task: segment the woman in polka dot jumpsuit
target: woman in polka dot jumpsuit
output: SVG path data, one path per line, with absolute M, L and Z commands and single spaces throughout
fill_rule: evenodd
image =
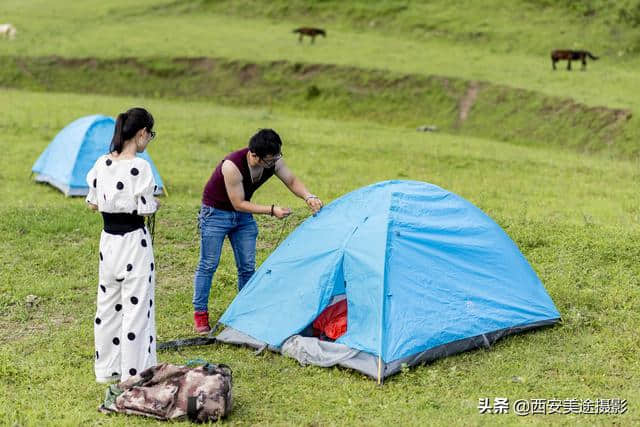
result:
M 154 305 L 155 271 L 153 251 L 150 236 L 144 225 L 144 216 L 153 214 L 159 206 L 154 196 L 156 186 L 150 165 L 144 159 L 136 157 L 136 153 L 143 152 L 156 133 L 152 131 L 154 120 L 150 113 L 141 108 L 133 108 L 122 114 L 118 115 L 109 154 L 101 156 L 86 176 L 90 190 L 86 200 L 91 208 L 100 212 L 104 220 L 104 227 L 100 239 L 99 268 L 99 284 L 97 292 L 97 308 L 94 327 L 95 341 L 95 373 L 97 382 L 123 381 L 141 371 L 156 364 Z

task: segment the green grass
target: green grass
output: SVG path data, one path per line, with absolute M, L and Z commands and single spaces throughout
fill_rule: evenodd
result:
M 31 182 L 27 171 L 55 132 L 67 122 L 89 110 L 112 114 L 130 105 L 144 104 L 156 115 L 159 136 L 150 149 L 171 193 L 158 217 L 156 248 L 158 270 L 157 301 L 158 338 L 162 341 L 191 334 L 191 282 L 198 249 L 194 220 L 202 187 L 217 160 L 227 151 L 243 145 L 251 132 L 262 126 L 271 125 L 283 135 L 286 160 L 313 190 L 329 201 L 357 187 L 385 179 L 408 178 L 432 182 L 466 197 L 498 221 L 524 251 L 563 315 L 563 325 L 503 340 L 492 349 L 466 353 L 400 374 L 379 388 L 369 379 L 350 371 L 299 366 L 290 359 L 270 354 L 257 358 L 247 349 L 219 346 L 160 353 L 160 360 L 180 363 L 195 357 L 231 364 L 235 371 L 237 407 L 229 421 L 243 423 L 415 423 L 421 420 L 443 425 L 452 417 L 461 417 L 471 424 L 490 421 L 476 410 L 478 397 L 509 396 L 513 398 L 579 398 L 618 397 L 633 399 L 638 386 L 637 338 L 639 291 L 640 218 L 638 193 L 631 184 L 638 179 L 637 163 L 594 157 L 580 157 L 571 152 L 514 146 L 473 138 L 418 133 L 371 123 L 302 118 L 255 109 L 234 109 L 207 104 L 153 99 L 2 91 L 0 95 L 3 156 L 0 165 L 1 228 L 0 317 L 2 334 L 0 338 L 0 419 L 7 423 L 38 424 L 44 419 L 53 424 L 108 423 L 118 425 L 148 422 L 126 417 L 105 418 L 95 411 L 105 387 L 92 383 L 92 323 L 95 300 L 96 258 L 100 218 L 85 209 L 82 199 L 65 198 L 57 190 Z M 226 246 L 212 292 L 212 317 L 220 315 L 235 293 L 235 274 L 231 252 Z M 305 217 L 305 209 L 275 181 L 255 195 L 258 202 L 291 205 L 297 214 L 284 226 L 287 231 Z M 283 223 L 261 216 L 258 261 L 262 262 L 277 242 Z M 40 297 L 37 307 L 29 310 L 24 301 L 29 293 Z M 515 416 L 493 417 L 491 422 L 512 423 Z M 640 420 L 633 408 L 621 421 Z M 580 417 L 550 417 L 543 422 L 580 419 Z M 42 395 L 34 401 L 30 397 L 35 389 Z M 511 377 L 522 377 L 523 382 L 513 382 Z
M 547 94 L 569 96 L 587 104 L 636 109 L 635 92 L 640 85 L 637 55 L 619 56 L 617 52 L 623 50 L 629 41 L 625 27 L 608 21 L 582 18 L 552 10 L 532 8 L 516 1 L 506 9 L 501 1 L 456 3 L 440 1 L 420 7 L 407 18 L 431 21 L 433 27 L 454 34 L 453 38 L 438 34 L 421 37 L 408 37 L 405 31 L 379 31 L 374 27 L 354 28 L 349 21 L 339 17 L 341 9 L 337 8 L 334 16 L 320 22 L 329 26 L 329 36 L 312 47 L 298 44 L 291 30 L 300 25 L 298 16 L 294 15 L 291 20 L 264 16 L 263 8 L 255 1 L 251 18 L 233 14 L 234 8 L 224 1 L 210 13 L 200 9 L 174 14 L 162 7 L 174 1 L 142 0 L 133 5 L 125 0 L 116 0 L 98 5 L 86 2 L 69 3 L 53 6 L 43 0 L 6 0 L 0 7 L 0 12 L 19 28 L 19 37 L 12 43 L 0 43 L 0 55 L 46 55 L 55 54 L 72 57 L 97 57 L 202 56 L 235 58 L 258 62 L 285 59 L 293 62 L 326 63 L 392 70 L 402 73 L 455 76 L 471 80 L 487 80 L 543 92 Z M 602 61 L 591 64 L 587 72 L 551 72 L 549 51 L 560 46 L 575 48 L 586 46 L 598 54 L 598 49 L 608 48 Z M 481 40 L 474 43 L 456 36 L 480 24 L 489 33 L 499 33 L 505 41 Z M 310 11 L 305 22 L 316 20 Z M 398 18 L 401 28 L 406 28 L 405 21 Z M 612 27 L 622 34 L 610 35 Z
M 81 59 L 10 57 L 0 60 L 0 84 L 10 87 L 47 91 L 125 95 L 151 95 L 155 97 L 200 100 L 236 106 L 262 106 L 296 115 L 351 120 L 367 120 L 414 129 L 425 122 L 437 125 L 439 130 L 449 133 L 478 136 L 518 144 L 568 147 L 585 152 L 602 152 L 620 157 L 632 158 L 640 154 L 640 147 L 626 140 L 625 128 L 630 115 L 627 111 L 604 108 L 592 108 L 564 98 L 546 96 L 538 92 L 515 89 L 500 85 L 471 83 L 461 79 L 415 75 L 401 75 L 389 72 L 316 64 L 289 63 L 285 61 L 254 63 L 216 58 Z M 475 95 L 469 107 L 463 107 L 464 101 L 474 89 Z M 469 111 L 465 119 L 461 118 L 465 108 Z
M 465 197 L 495 219 L 510 235 L 533 266 L 563 316 L 562 325 L 504 339 L 490 349 L 469 352 L 409 370 L 389 379 L 383 387 L 352 371 L 299 366 L 294 360 L 268 353 L 257 357 L 248 349 L 219 345 L 158 353 L 161 361 L 180 363 L 196 357 L 233 366 L 235 408 L 228 422 L 233 424 L 322 425 L 354 424 L 397 425 L 590 424 L 640 424 L 636 399 L 640 375 L 638 352 L 640 319 L 640 167 L 636 116 L 611 134 L 603 127 L 612 108 L 623 107 L 638 115 L 637 98 L 640 93 L 638 42 L 633 20 L 619 21 L 619 9 L 634 10 L 632 1 L 618 4 L 607 1 L 421 2 L 256 1 L 160 0 L 92 2 L 4 0 L 0 5 L 1 18 L 18 26 L 18 38 L 12 42 L 0 40 L 0 305 L 0 425 L 135 425 L 155 422 L 133 417 L 106 417 L 96 411 L 106 387 L 93 382 L 93 330 L 100 217 L 88 211 L 81 198 L 66 198 L 51 186 L 36 184 L 29 175 L 32 164 L 58 131 L 79 116 L 98 113 L 113 115 L 137 104 L 148 107 L 156 118 L 158 136 L 149 148 L 170 192 L 158 215 L 155 248 L 158 271 L 156 316 L 160 341 L 191 335 L 192 278 L 199 252 L 195 218 L 204 184 L 221 156 L 243 145 L 259 127 L 273 127 L 283 136 L 285 161 L 325 203 L 361 186 L 388 179 L 413 179 L 431 182 Z M 588 399 L 627 398 L 630 406 L 626 415 L 480 416 L 476 406 L 480 397 Z M 309 213 L 275 178 L 255 195 L 256 202 L 290 205 L 295 214 L 286 222 L 259 216 L 258 265 L 265 260 L 279 241 Z M 216 319 L 234 297 L 236 277 L 232 253 L 226 244 L 212 290 L 211 315 Z M 585 47 L 604 57 L 585 72 L 550 71 L 548 50 L 560 47 Z M 299 44 L 290 30 L 305 23 L 326 26 L 330 34 L 313 45 Z M 466 122 L 456 124 L 460 96 L 477 80 L 482 88 Z M 437 133 L 417 133 L 414 126 L 434 123 L 442 129 Z M 38 297 L 34 307 L 27 304 L 29 294 Z M 319 96 L 310 96 L 310 86 L 319 88 Z M 205 56 L 209 60 L 174 60 Z
M 349 67 L 356 76 L 386 73 L 387 79 L 414 75 L 437 81 L 455 82 L 453 92 L 481 81 L 478 104 L 472 108 L 467 134 L 526 144 L 533 142 L 571 146 L 581 151 L 606 151 L 612 155 L 635 158 L 640 151 L 640 125 L 636 100 L 640 86 L 637 70 L 640 62 L 629 46 L 636 30 L 617 21 L 615 8 L 597 8 L 597 15 L 586 17 L 572 9 L 560 11 L 534 2 L 511 2 L 508 8 L 498 1 L 481 5 L 471 2 L 460 5 L 442 1 L 427 4 L 408 2 L 399 9 L 387 2 L 343 4 L 330 1 L 305 4 L 275 2 L 261 8 L 256 2 L 182 2 L 145 0 L 132 5 L 121 0 L 95 5 L 87 3 L 50 7 L 37 0 L 27 2 L 9 0 L 0 7 L 20 29 L 17 40 L 0 44 L 0 61 L 3 67 L 2 86 L 16 86 L 7 77 L 23 82 L 39 75 L 29 66 L 40 59 L 24 59 L 25 65 L 10 65 L 17 58 L 58 55 L 70 58 L 134 59 L 143 64 L 174 58 L 203 56 L 252 64 L 286 60 L 290 63 L 315 64 L 336 64 L 339 71 Z M 353 83 L 354 78 L 335 78 L 338 73 L 322 70 L 303 81 L 323 88 L 325 103 L 316 102 L 318 109 L 342 117 L 344 113 L 376 115 L 398 122 L 397 115 L 410 117 L 412 126 L 431 123 L 451 132 L 452 104 L 441 96 L 444 88 L 425 94 L 420 85 L 398 92 L 388 91 L 372 104 L 370 95 L 363 98 L 364 110 L 356 107 L 363 92 L 372 90 Z M 112 85 L 124 81 L 135 95 L 137 86 L 148 88 L 153 82 L 140 85 L 139 67 L 128 70 L 118 64 L 92 80 L 89 73 L 79 78 L 67 78 L 63 89 L 52 72 L 41 86 L 55 90 L 84 90 L 88 83 L 99 93 L 122 93 Z M 560 46 L 580 48 L 586 46 L 604 58 L 590 64 L 588 72 L 551 71 L 548 50 Z M 232 96 L 255 95 L 250 101 L 256 106 L 272 103 L 295 105 L 301 94 L 278 90 L 287 85 L 293 87 L 290 74 L 275 70 L 275 91 L 232 91 Z M 330 36 L 313 45 L 299 44 L 290 30 L 303 21 L 317 22 L 330 28 Z M 167 92 L 167 88 L 186 89 L 192 76 L 186 74 L 166 76 L 173 80 L 162 89 L 150 88 L 150 94 Z M 616 121 L 604 107 L 629 109 L 631 120 Z M 383 27 L 358 24 L 380 14 L 386 16 Z M 412 30 L 420 20 L 429 22 L 427 34 Z M 213 88 L 228 89 L 228 71 Z M 486 37 L 467 37 L 481 26 Z M 390 92 L 404 101 L 384 99 Z M 487 8 L 500 12 L 486 14 Z M 337 84 L 342 93 L 332 91 Z M 58 71 L 69 72 L 69 66 Z M 431 107 L 416 109 L 421 104 Z

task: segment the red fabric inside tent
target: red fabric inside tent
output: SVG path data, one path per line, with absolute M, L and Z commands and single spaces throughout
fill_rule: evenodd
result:
M 319 335 L 323 334 L 334 340 L 337 339 L 345 333 L 347 329 L 347 300 L 345 299 L 327 307 L 316 319 L 313 323 L 314 334 Z

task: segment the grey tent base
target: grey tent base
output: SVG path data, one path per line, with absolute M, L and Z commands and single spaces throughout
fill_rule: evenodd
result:
M 88 188 L 84 187 L 80 188 L 72 187 L 57 180 L 47 175 L 39 174 L 35 178 L 36 182 L 47 183 L 63 192 L 67 196 L 86 196 L 88 193 Z
M 227 326 L 216 338 L 217 341 L 230 344 L 243 345 L 259 350 L 268 349 L 295 358 L 303 365 L 310 364 L 326 367 L 335 365 L 356 370 L 372 378 L 380 381 L 401 371 L 404 366 L 409 367 L 427 363 L 438 359 L 473 349 L 482 347 L 487 348 L 492 344 L 505 336 L 555 324 L 561 319 L 557 318 L 498 330 L 468 338 L 452 342 L 423 351 L 414 355 L 388 362 L 379 361 L 378 357 L 369 353 L 353 349 L 342 344 L 318 340 L 317 338 L 295 335 L 286 340 L 281 347 L 272 346 Z
M 67 196 L 86 196 L 88 193 L 88 187 L 72 187 L 57 180 L 47 175 L 37 174 L 35 178 L 36 181 L 42 183 L 47 183 L 63 192 Z M 160 195 L 164 194 L 164 188 L 158 188 L 154 193 L 154 195 Z

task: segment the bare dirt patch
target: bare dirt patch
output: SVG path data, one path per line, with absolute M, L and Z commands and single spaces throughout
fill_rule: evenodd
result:
M 479 89 L 479 86 L 477 82 L 471 82 L 464 96 L 459 100 L 458 107 L 458 117 L 457 126 L 462 125 L 467 119 L 475 101 L 477 97 Z
M 244 64 L 240 69 L 238 74 L 238 78 L 240 82 L 244 84 L 255 79 L 259 74 L 259 67 L 255 64 Z

